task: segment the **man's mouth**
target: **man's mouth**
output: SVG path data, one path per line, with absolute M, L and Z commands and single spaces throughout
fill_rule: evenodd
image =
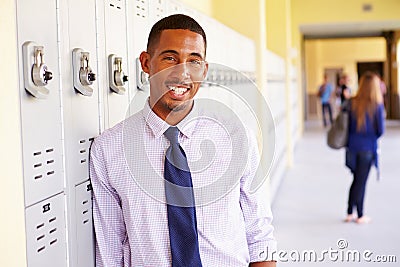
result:
M 182 85 L 168 85 L 166 86 L 170 89 L 169 90 L 174 92 L 174 94 L 178 95 L 182 95 L 191 88 L 188 87 L 190 86 Z

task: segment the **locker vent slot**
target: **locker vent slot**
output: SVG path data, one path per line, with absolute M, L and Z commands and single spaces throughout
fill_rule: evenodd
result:
M 94 139 L 94 137 L 90 137 L 92 138 L 84 139 L 79 140 L 80 147 L 79 150 L 80 164 L 87 164 L 87 163 L 89 159 L 89 152 L 90 146 Z
M 47 176 L 50 176 L 56 173 L 52 166 L 50 170 L 48 165 L 56 163 L 55 162 L 54 155 L 55 149 L 52 147 L 45 149 L 41 151 L 37 151 L 33 152 L 33 156 L 35 157 L 37 161 L 33 163 L 32 164 L 31 171 L 33 172 L 30 177 L 33 177 L 33 180 L 37 181 L 41 180 Z M 39 174 L 38 170 L 40 170 Z
M 90 204 L 89 199 L 85 199 L 81 202 L 82 204 L 82 221 L 83 225 L 88 224 L 91 218 L 91 208 Z M 87 190 L 86 192 L 88 192 Z
M 115 0 L 117 1 L 113 0 L 115 1 L 110 1 L 109 4 L 110 8 L 116 8 L 118 10 L 122 10 L 123 8 L 121 0 Z
M 145 18 L 147 17 L 147 13 L 146 2 L 145 0 L 136 0 L 136 14 L 138 17 Z
M 68 265 L 62 264 L 62 260 L 67 258 L 66 249 L 66 241 L 67 233 L 65 217 L 65 196 L 63 192 L 25 208 L 26 228 L 26 249 L 28 261 L 28 266 L 38 266 L 42 267 L 47 266 L 62 266 L 66 267 Z

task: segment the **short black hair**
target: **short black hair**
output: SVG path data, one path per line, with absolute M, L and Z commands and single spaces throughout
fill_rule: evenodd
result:
M 150 52 L 151 47 L 158 42 L 159 42 L 160 36 L 163 30 L 172 30 L 177 29 L 188 30 L 200 34 L 203 38 L 206 52 L 207 44 L 206 35 L 203 29 L 198 22 L 191 17 L 183 14 L 174 14 L 163 18 L 154 24 L 149 34 L 147 45 L 147 51 Z

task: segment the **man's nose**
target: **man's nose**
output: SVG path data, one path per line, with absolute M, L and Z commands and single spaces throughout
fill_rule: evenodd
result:
M 188 67 L 188 64 L 186 63 L 182 63 L 178 64 L 175 68 L 176 68 L 176 73 L 179 77 L 186 78 L 190 77 L 190 71 Z

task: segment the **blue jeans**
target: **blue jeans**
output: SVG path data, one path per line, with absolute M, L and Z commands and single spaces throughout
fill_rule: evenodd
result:
M 329 102 L 325 103 L 322 103 L 322 111 L 323 123 L 326 128 L 327 124 L 325 116 L 325 113 L 328 112 L 329 116 L 330 123 L 332 126 L 333 121 L 332 114 L 331 106 Z
M 373 165 L 374 156 L 373 152 L 369 151 L 364 152 L 358 152 L 356 156 L 356 164 L 355 169 L 353 173 L 353 180 L 352 184 L 350 188 L 347 213 L 352 214 L 354 206 L 357 208 L 358 218 L 363 217 L 363 205 L 365 192 L 366 184 L 371 167 L 372 163 Z

